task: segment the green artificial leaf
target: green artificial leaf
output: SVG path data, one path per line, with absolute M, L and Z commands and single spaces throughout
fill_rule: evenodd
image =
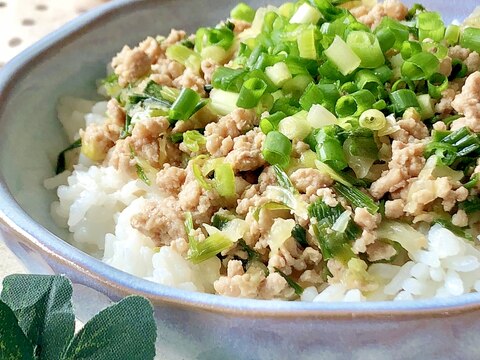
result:
M 33 360 L 33 347 L 25 335 L 20 327 L 13 311 L 4 302 L 0 301 L 0 359 L 5 360 Z
M 85 325 L 74 338 L 66 350 L 63 360 L 118 360 L 122 359 L 129 360 L 145 360 L 154 359 L 155 354 L 156 326 L 153 316 L 153 307 L 147 299 L 137 296 L 130 296 L 100 312 L 89 321 Z
M 28 275 L 12 275 L 4 278 L 1 298 L 13 311 L 18 319 L 18 323 L 29 340 L 35 347 L 35 355 L 40 359 L 57 359 L 64 351 L 74 334 L 75 322 L 71 299 L 72 295 L 72 287 L 70 281 L 62 276 Z

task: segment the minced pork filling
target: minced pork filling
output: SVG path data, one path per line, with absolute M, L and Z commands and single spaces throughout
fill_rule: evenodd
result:
M 120 269 L 165 285 L 233 297 L 315 301 L 403 300 L 457 295 L 480 290 L 480 253 L 477 249 L 480 230 L 480 33 L 478 12 L 460 25 L 446 25 L 440 14 L 417 5 L 410 9 L 397 0 L 375 2 L 313 0 L 255 9 L 241 2 L 232 10 L 230 18 L 214 27 L 201 28 L 193 35 L 173 29 L 167 37 L 149 37 L 133 48 L 126 46 L 110 61 L 108 77 L 98 82 L 99 92 L 109 100 L 98 104 L 71 98 L 61 99 L 58 114 L 73 144 L 59 155 L 58 176 L 45 182 L 47 187 L 57 189 L 59 200 L 52 205 L 52 214 L 60 225 L 69 229 L 71 242 Z

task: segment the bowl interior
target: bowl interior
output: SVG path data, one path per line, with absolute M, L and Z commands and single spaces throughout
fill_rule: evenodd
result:
M 97 79 L 104 77 L 107 63 L 124 44 L 134 45 L 149 35 L 166 34 L 171 28 L 182 29 L 192 32 L 200 26 L 214 25 L 220 20 L 226 18 L 236 1 L 214 0 L 165 0 L 161 1 L 149 0 L 131 2 L 121 0 L 85 15 L 38 43 L 15 59 L 0 72 L 0 132 L 3 136 L 0 142 L 0 175 L 9 192 L 27 214 L 38 223 L 62 239 L 66 232 L 56 226 L 50 216 L 50 205 L 56 196 L 54 192 L 46 190 L 43 186 L 43 179 L 53 176 L 58 152 L 66 146 L 67 142 L 57 118 L 55 109 L 58 98 L 65 95 L 96 99 L 95 83 Z M 433 9 L 441 11 L 447 20 L 462 19 L 473 10 L 476 1 L 431 1 L 422 1 Z M 282 3 L 278 0 L 248 1 L 255 7 L 268 3 Z M 0 204 L 0 210 L 5 212 L 6 208 Z

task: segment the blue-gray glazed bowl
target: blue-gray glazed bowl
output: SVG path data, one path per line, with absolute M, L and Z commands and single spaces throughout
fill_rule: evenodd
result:
M 3 240 L 33 273 L 65 273 L 75 284 L 76 308 L 82 321 L 110 302 L 132 293 L 147 296 L 154 303 L 159 332 L 158 345 L 160 359 L 238 359 L 242 360 L 263 359 L 476 359 L 480 358 L 480 293 L 453 298 L 411 302 L 335 303 L 329 304 L 231 299 L 213 295 L 188 292 L 158 285 L 116 270 L 78 250 L 61 239 L 64 234 L 54 224 L 49 214 L 49 205 L 56 195 L 43 189 L 42 181 L 53 174 L 55 155 L 67 144 L 54 111 L 57 99 L 64 94 L 88 98 L 95 97 L 95 80 L 104 76 L 106 62 L 125 44 L 134 45 L 148 35 L 166 33 L 173 27 L 193 31 L 199 26 L 215 24 L 227 16 L 235 2 L 222 0 L 143 0 L 139 1 L 116 1 L 82 16 L 23 52 L 0 71 L 0 227 Z M 431 1 L 423 1 L 443 13 L 447 20 L 462 19 L 472 11 L 477 1 Z M 256 7 L 269 1 L 249 1 Z

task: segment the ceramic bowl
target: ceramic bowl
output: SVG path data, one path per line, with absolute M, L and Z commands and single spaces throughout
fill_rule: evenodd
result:
M 235 2 L 222 0 L 145 0 L 141 1 L 115 1 L 75 20 L 25 51 L 0 71 L 0 227 L 3 239 L 32 273 L 64 273 L 75 283 L 75 300 L 79 319 L 84 320 L 111 301 L 132 293 L 144 295 L 153 302 L 158 323 L 158 343 L 160 359 L 329 359 L 479 359 L 478 341 L 480 332 L 480 293 L 453 298 L 411 302 L 343 303 L 308 303 L 233 299 L 178 290 L 149 282 L 114 269 L 78 250 L 61 239 L 65 234 L 55 226 L 49 214 L 49 205 L 56 195 L 43 189 L 42 181 L 53 174 L 55 155 L 67 144 L 54 111 L 57 99 L 64 94 L 88 98 L 95 98 L 95 80 L 104 76 L 106 62 L 125 44 L 133 45 L 150 34 L 165 34 L 172 28 L 182 28 L 193 32 L 198 26 L 213 25 L 227 16 Z M 430 1 L 431 8 L 439 10 L 450 20 L 455 17 L 460 19 L 472 11 L 477 1 Z M 257 7 L 269 1 L 250 1 Z

